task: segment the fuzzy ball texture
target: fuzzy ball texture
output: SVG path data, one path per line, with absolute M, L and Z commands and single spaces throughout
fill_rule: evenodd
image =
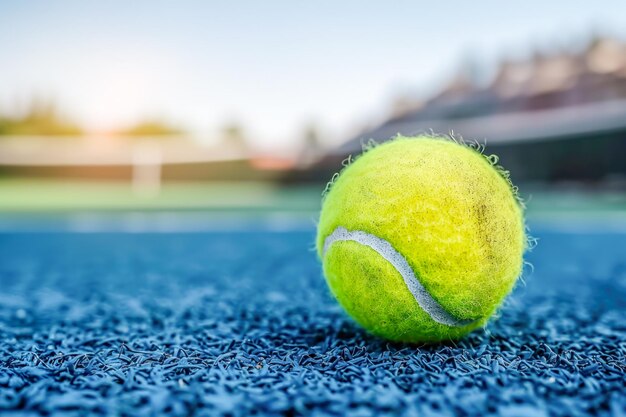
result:
M 323 203 L 317 234 L 317 248 L 329 287 L 344 309 L 361 325 L 374 334 L 391 340 L 409 342 L 431 342 L 456 339 L 485 324 L 512 289 L 522 269 L 526 238 L 522 207 L 506 172 L 474 148 L 443 138 L 421 137 L 409 138 L 399 137 L 368 151 L 344 169 L 331 185 Z M 325 248 L 325 241 L 339 227 L 351 232 L 360 231 L 384 240 L 405 259 L 422 287 L 445 312 L 463 324 L 454 325 L 442 324 L 420 306 L 398 269 L 373 248 L 353 240 L 334 241 Z

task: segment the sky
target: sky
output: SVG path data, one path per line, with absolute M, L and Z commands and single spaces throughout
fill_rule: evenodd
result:
M 159 117 L 187 128 L 199 137 L 213 137 L 225 124 L 240 123 L 253 143 L 260 148 L 290 147 L 300 139 L 305 126 L 315 125 L 331 144 L 348 139 L 362 127 L 383 121 L 394 97 L 407 92 L 426 96 L 455 74 L 462 63 L 470 60 L 490 69 L 500 58 L 527 54 L 533 48 L 582 42 L 591 32 L 626 36 L 626 4 L 623 0 L 565 1 L 528 0 L 521 2 L 485 1 L 287 1 L 130 1 L 118 0 L 0 1 L 0 111 L 11 112 L 33 97 L 54 99 L 63 111 L 94 132 L 118 129 L 147 118 Z

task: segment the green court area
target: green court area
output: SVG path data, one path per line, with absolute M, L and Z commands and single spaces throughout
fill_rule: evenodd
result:
M 321 194 L 325 185 L 285 186 L 264 182 L 204 182 L 164 183 L 159 189 L 137 190 L 129 182 L 40 181 L 42 180 L 0 180 L 0 211 L 7 212 L 89 211 L 154 211 L 177 210 L 239 211 L 245 212 L 274 211 L 305 212 L 318 211 L 320 204 Z
M 162 184 L 159 189 L 146 190 L 136 189 L 129 182 L 102 182 L 14 179 L 0 180 L 0 212 L 11 213 L 28 213 L 106 211 L 197 211 L 239 213 L 288 212 L 309 216 L 319 210 L 324 184 L 292 185 L 288 186 L 267 182 L 170 182 Z M 527 214 L 534 220 L 559 221 L 574 217 L 596 218 L 601 220 L 626 219 L 626 192 L 586 189 L 540 188 L 527 186 L 520 189 L 528 207 Z

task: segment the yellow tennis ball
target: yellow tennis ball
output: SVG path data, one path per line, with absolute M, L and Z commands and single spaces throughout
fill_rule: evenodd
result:
M 526 241 L 523 210 L 506 172 L 496 166 L 494 161 L 469 146 L 445 139 L 421 136 L 413 138 L 400 137 L 369 150 L 342 171 L 324 198 L 317 234 L 317 249 L 330 290 L 350 316 L 371 333 L 390 340 L 410 342 L 430 342 L 457 339 L 486 323 L 513 287 L 522 269 Z

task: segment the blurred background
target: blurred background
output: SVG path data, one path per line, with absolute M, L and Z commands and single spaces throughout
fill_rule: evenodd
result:
M 574 220 L 582 215 L 613 228 L 626 226 L 626 5 L 621 1 L 527 1 L 502 8 L 500 2 L 287 2 L 157 1 L 42 1 L 0 2 L 0 229 L 43 228 L 60 218 L 75 230 L 126 228 L 134 230 L 250 227 L 261 219 L 273 228 L 313 227 L 324 186 L 349 155 L 359 155 L 364 143 L 420 133 L 452 134 L 487 145 L 487 154 L 496 153 L 526 198 L 532 220 L 553 225 L 568 221 L 568 227 L 583 227 Z

